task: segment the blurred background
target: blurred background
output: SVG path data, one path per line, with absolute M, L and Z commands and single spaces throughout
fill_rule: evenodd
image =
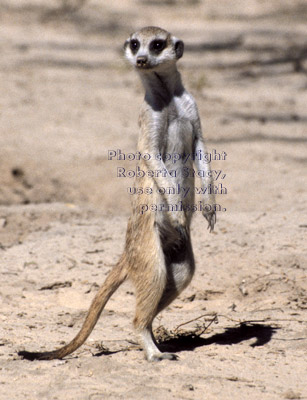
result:
M 305 202 L 302 194 L 305 182 L 307 122 L 307 2 L 302 0 L 167 0 L 128 1 L 68 0 L 0 0 L 0 205 L 63 202 L 87 205 L 105 212 L 129 214 L 130 200 L 126 190 L 132 180 L 115 177 L 117 166 L 133 169 L 133 162 L 107 161 L 108 151 L 120 149 L 124 153 L 135 152 L 138 132 L 137 118 L 144 93 L 139 79 L 123 59 L 122 45 L 130 33 L 145 25 L 156 25 L 168 30 L 185 42 L 185 53 L 179 65 L 186 86 L 196 98 L 202 119 L 203 131 L 209 149 L 227 153 L 226 161 L 213 163 L 212 168 L 220 169 L 227 174 L 222 186 L 227 187 L 227 196 L 221 196 L 218 201 L 229 210 L 258 211 L 286 210 L 290 205 L 303 209 Z

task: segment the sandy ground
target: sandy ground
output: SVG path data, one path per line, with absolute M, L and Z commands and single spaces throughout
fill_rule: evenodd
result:
M 306 375 L 307 331 L 306 235 L 307 223 L 306 169 L 307 161 L 307 5 L 299 0 L 242 1 L 114 1 L 109 3 L 93 0 L 72 11 L 78 0 L 67 2 L 69 9 L 61 9 L 61 2 L 37 0 L 2 0 L 0 4 L 0 238 L 0 300 L 0 399 L 65 399 L 69 400 L 132 399 L 307 399 Z M 227 210 L 219 213 L 215 232 L 210 235 L 200 214 L 196 213 L 192 230 L 197 271 L 189 288 L 155 320 L 155 328 L 162 347 L 177 352 L 180 361 L 151 364 L 145 361 L 132 329 L 134 306 L 133 288 L 126 282 L 112 298 L 90 338 L 77 352 L 61 361 L 29 362 L 17 357 L 18 350 L 52 349 L 70 340 L 80 327 L 93 296 L 123 249 L 126 224 L 130 209 L 129 187 L 132 179 L 116 177 L 118 166 L 133 170 L 133 161 L 108 160 L 108 151 L 136 152 L 137 118 L 143 94 L 138 78 L 123 61 L 121 47 L 129 33 L 144 25 L 158 25 L 171 31 L 186 42 L 186 52 L 179 65 L 185 83 L 197 100 L 209 151 L 227 154 L 226 160 L 212 162 L 212 167 L 227 176 L 218 182 L 227 188 L 227 195 L 219 195 L 218 202 Z

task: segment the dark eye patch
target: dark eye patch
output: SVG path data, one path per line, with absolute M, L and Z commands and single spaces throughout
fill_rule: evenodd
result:
M 158 54 L 162 51 L 163 51 L 166 46 L 166 41 L 161 39 L 155 39 L 157 40 L 153 40 L 150 44 L 150 51 L 154 52 L 154 53 Z
M 130 48 L 133 54 L 135 54 L 139 48 L 140 46 L 140 44 L 138 40 L 136 39 L 131 39 L 130 42 Z

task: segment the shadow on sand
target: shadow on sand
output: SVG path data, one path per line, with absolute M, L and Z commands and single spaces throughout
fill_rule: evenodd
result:
M 198 336 L 193 333 L 179 335 L 175 337 L 164 340 L 159 346 L 162 351 L 191 351 L 198 347 L 207 346 L 212 344 L 225 345 L 231 345 L 240 343 L 254 338 L 256 340 L 249 346 L 253 347 L 262 346 L 269 342 L 278 328 L 263 324 L 240 324 L 240 326 L 227 328 L 221 333 L 215 334 L 211 337 L 205 338 Z

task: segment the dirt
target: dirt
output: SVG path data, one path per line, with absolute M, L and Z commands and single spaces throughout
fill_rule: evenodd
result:
M 300 0 L 202 1 L 83 1 L 3 0 L 0 5 L 0 91 L 0 278 L 0 399 L 209 399 L 307 399 L 306 377 L 307 323 L 306 243 L 307 219 L 306 171 L 307 159 L 307 5 Z M 169 30 L 185 41 L 185 53 L 179 65 L 185 85 L 196 98 L 209 151 L 213 156 L 211 168 L 221 173 L 217 181 L 228 192 L 218 196 L 217 201 L 221 206 L 215 231 L 210 235 L 202 215 L 197 211 L 191 229 L 197 268 L 192 284 L 155 320 L 155 332 L 162 349 L 175 351 L 180 360 L 151 363 L 145 361 L 132 328 L 134 305 L 133 287 L 126 282 L 110 300 L 90 338 L 79 350 L 64 360 L 28 362 L 18 357 L 18 350 L 51 350 L 69 341 L 78 331 L 94 294 L 122 252 L 131 197 L 127 190 L 132 185 L 133 179 L 117 177 L 117 167 L 133 171 L 135 161 L 108 159 L 109 151 L 135 154 L 138 130 L 136 121 L 144 92 L 137 76 L 123 61 L 122 45 L 129 33 L 145 25 L 157 25 Z

